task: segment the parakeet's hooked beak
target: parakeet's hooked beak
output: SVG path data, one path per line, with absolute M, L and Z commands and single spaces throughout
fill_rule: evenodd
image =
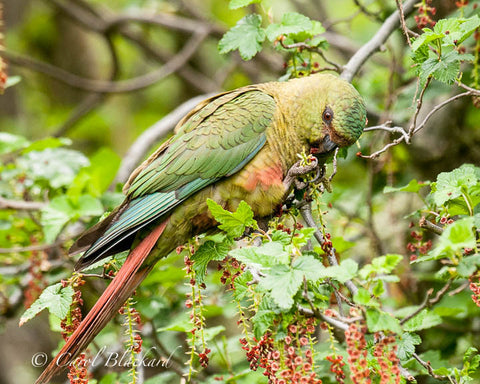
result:
M 320 152 L 324 153 L 328 153 L 337 148 L 337 144 L 332 141 L 331 142 L 330 135 L 326 134 L 324 138 L 322 144 L 323 142 L 323 151 Z
M 332 141 L 329 134 L 326 134 L 324 138 L 322 140 L 315 143 L 310 150 L 310 153 L 313 155 L 319 156 L 323 155 L 327 155 L 337 148 L 337 144 Z

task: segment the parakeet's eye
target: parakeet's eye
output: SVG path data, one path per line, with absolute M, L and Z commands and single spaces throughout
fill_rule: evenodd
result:
M 332 121 L 333 117 L 333 112 L 328 106 L 323 113 L 323 115 L 322 117 L 325 123 L 329 124 Z

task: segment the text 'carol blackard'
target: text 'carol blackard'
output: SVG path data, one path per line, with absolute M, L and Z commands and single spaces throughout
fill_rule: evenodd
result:
M 107 347 L 103 346 L 95 355 L 82 361 L 82 364 L 89 367 L 101 366 L 108 367 L 122 367 L 129 368 L 133 366 L 154 367 L 159 367 L 168 368 L 172 365 L 171 360 L 173 355 L 178 348 L 182 346 L 178 346 L 167 356 L 162 356 L 160 352 L 158 352 L 156 347 L 153 347 L 145 351 L 142 358 L 137 359 L 132 363 L 130 350 L 127 350 L 122 353 L 110 351 L 107 351 Z M 43 352 L 37 352 L 32 357 L 31 363 L 35 367 L 43 367 L 49 363 L 49 358 L 47 353 Z M 60 362 L 64 356 L 60 355 L 56 357 L 57 365 L 61 365 Z M 158 357 L 150 357 L 152 356 L 160 356 Z

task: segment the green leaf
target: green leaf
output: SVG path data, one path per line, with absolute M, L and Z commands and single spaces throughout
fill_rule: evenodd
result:
M 253 317 L 252 316 L 252 321 L 254 330 L 254 334 L 257 339 L 260 340 L 267 330 L 270 329 L 273 324 L 275 317 L 275 313 L 273 310 L 272 305 L 267 296 L 264 296 L 259 306 L 257 311 Z
M 390 254 L 378 257 L 373 259 L 371 264 L 365 265 L 359 272 L 360 277 L 365 280 L 373 276 L 383 274 L 387 274 L 391 273 L 401 260 L 403 260 L 403 256 L 396 254 Z
M 191 260 L 194 262 L 193 267 L 197 279 L 199 283 L 203 283 L 206 272 L 207 267 L 209 262 L 213 260 L 222 260 L 227 256 L 230 249 L 232 245 L 232 241 L 228 238 L 225 238 L 222 242 L 217 242 L 210 240 L 204 242 L 191 257 Z
M 294 303 L 293 296 L 297 293 L 301 285 L 302 285 L 304 273 L 298 270 L 292 269 L 285 265 L 277 265 L 272 267 L 269 274 L 259 282 L 259 287 L 270 292 L 270 296 L 278 307 L 284 311 L 290 310 Z
M 217 325 L 219 326 L 209 327 L 204 329 L 203 332 L 203 339 L 199 337 L 199 342 L 207 341 L 211 341 L 212 340 L 226 329 L 223 325 Z
M 4 132 L 0 132 L 0 154 L 9 153 L 23 148 L 29 145 L 31 143 L 27 139 L 22 136 L 20 136 Z
M 261 0 L 230 0 L 229 7 L 231 9 L 236 9 L 248 6 L 248 5 L 261 2 Z
M 457 253 L 463 251 L 464 248 L 470 248 L 474 249 L 476 246 L 476 239 L 473 230 L 474 217 L 468 217 L 456 221 L 450 225 L 447 226 L 440 237 L 436 247 L 425 256 L 419 258 L 412 263 L 421 261 L 437 259 L 445 257 L 452 257 Z
M 253 277 L 250 271 L 246 270 L 239 276 L 235 279 L 235 288 L 233 291 L 234 298 L 239 301 L 246 297 L 248 293 L 249 287 L 248 282 L 252 281 Z
M 262 19 L 260 15 L 256 14 L 252 14 L 244 17 L 231 29 L 225 34 L 219 42 L 218 46 L 220 53 L 224 54 L 234 50 L 238 49 L 241 57 L 245 60 L 249 60 L 259 52 L 262 48 L 262 44 L 266 37 L 265 30 L 261 27 Z
M 17 163 L 19 169 L 23 171 L 33 180 L 47 182 L 52 188 L 69 187 L 80 169 L 89 165 L 88 159 L 81 153 L 73 150 L 62 148 L 47 148 L 41 151 L 31 151 L 18 158 Z
M 357 293 L 355 294 L 353 298 L 355 303 L 369 307 L 379 307 L 379 303 L 374 299 L 371 296 L 370 292 L 367 290 L 363 288 L 359 288 Z
M 289 245 L 291 242 L 291 235 L 283 231 L 279 230 L 273 230 L 271 237 L 272 241 L 281 243 L 284 245 Z M 480 222 L 480 215 L 479 213 L 478 218 L 479 224 Z
M 9 76 L 7 79 L 6 83 L 4 88 L 6 89 L 15 85 L 19 83 L 23 79 L 19 76 Z
M 71 140 L 67 138 L 61 138 L 47 137 L 47 138 L 40 140 L 34 142 L 22 150 L 22 153 L 27 153 L 33 151 L 42 151 L 48 148 L 56 148 L 61 147 L 67 145 L 71 145 Z
M 379 279 L 375 285 L 372 290 L 372 293 L 377 297 L 381 296 L 385 291 L 384 284 L 384 282 L 383 281 Z
M 71 196 L 77 196 L 83 193 L 87 193 L 95 197 L 100 197 L 108 188 L 114 179 L 120 164 L 121 159 L 115 152 L 108 148 L 104 147 L 95 153 L 90 159 L 90 166 L 81 169 L 71 184 L 67 192 Z
M 279 264 L 288 264 L 290 260 L 289 254 L 284 249 L 284 247 L 281 243 L 272 241 L 264 244 L 258 248 L 254 246 L 234 249 L 229 252 L 230 255 L 246 265 L 253 265 L 262 268 L 269 268 Z
M 401 361 L 405 361 L 411 358 L 412 355 L 415 351 L 415 345 L 419 345 L 421 342 L 421 338 L 417 334 L 405 332 L 397 338 L 397 343 L 398 347 L 397 356 Z
M 341 283 L 345 283 L 345 281 L 349 280 L 356 276 L 358 269 L 358 263 L 351 259 L 347 259 L 342 261 L 339 266 L 333 266 L 325 268 L 325 266 L 323 270 L 319 268 L 319 270 L 315 272 L 319 274 L 319 278 L 331 278 L 336 280 Z
M 311 239 L 311 238 L 316 230 L 315 228 L 311 228 L 305 227 L 296 233 L 297 235 L 292 238 L 292 243 L 295 247 L 300 248 L 307 244 L 309 239 Z
M 477 271 L 478 267 L 480 267 L 480 254 L 474 254 L 476 255 L 469 256 L 462 258 L 457 266 L 457 273 L 458 273 L 460 277 L 468 278 L 474 273 Z
M 216 221 L 220 223 L 219 228 L 223 230 L 232 237 L 238 237 L 242 235 L 247 227 L 257 228 L 257 224 L 253 217 L 253 211 L 246 202 L 242 200 L 239 205 L 236 212 L 231 212 L 224 210 L 221 206 L 211 199 L 207 199 L 207 204 L 209 209 Z
M 61 283 L 57 283 L 45 289 L 37 300 L 32 304 L 30 308 L 26 310 L 20 319 L 19 326 L 21 326 L 34 317 L 40 312 L 45 309 L 48 309 L 50 313 L 63 320 L 68 314 L 73 299 L 74 291 L 72 287 L 70 286 L 63 288 Z
M 395 187 L 385 186 L 383 191 L 384 193 L 401 192 L 409 192 L 418 193 L 420 189 L 431 184 L 430 183 L 429 181 L 422 182 L 417 182 L 417 180 L 413 179 L 406 185 L 402 187 Z
M 312 21 L 308 17 L 298 13 L 294 12 L 290 12 L 283 14 L 281 23 L 277 24 L 271 24 L 267 27 L 266 32 L 267 38 L 271 41 L 275 41 L 279 36 L 284 35 L 296 34 L 302 32 L 312 29 Z
M 460 196 L 470 188 L 478 184 L 478 175 L 479 169 L 471 164 L 464 164 L 450 172 L 443 172 L 438 175 L 436 183 L 433 183 L 433 198 L 436 205 L 440 206 L 446 203 L 447 201 L 452 200 Z
M 424 309 L 418 314 L 412 318 L 407 321 L 404 325 L 404 330 L 409 332 L 413 332 L 425 329 L 431 328 L 442 323 L 442 318 L 434 312 Z
M 76 202 L 66 195 L 62 195 L 52 199 L 46 207 L 41 210 L 41 222 L 45 236 L 45 241 L 49 243 L 53 242 L 66 224 L 72 220 L 76 220 L 81 217 L 88 216 L 100 216 L 103 212 L 103 207 L 98 199 L 88 195 L 81 195 Z
M 320 261 L 314 257 L 310 255 L 305 255 L 295 259 L 292 264 L 292 268 L 302 273 L 308 281 L 316 282 L 318 280 L 323 278 L 323 272 L 326 269 Z
M 396 333 L 401 333 L 401 328 L 399 322 L 394 316 L 388 313 L 381 311 L 377 309 L 370 309 L 370 308 L 366 310 L 366 319 L 368 328 L 370 332 L 389 331 Z

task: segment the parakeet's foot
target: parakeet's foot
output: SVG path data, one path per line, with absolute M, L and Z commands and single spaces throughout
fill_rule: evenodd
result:
M 302 189 L 306 187 L 306 183 L 300 180 L 298 180 L 298 176 L 301 176 L 309 173 L 315 170 L 318 166 L 318 160 L 314 157 L 310 157 L 310 163 L 306 165 L 302 165 L 302 160 L 297 161 L 289 170 L 283 182 L 285 189 L 289 190 L 294 182 L 297 189 Z

